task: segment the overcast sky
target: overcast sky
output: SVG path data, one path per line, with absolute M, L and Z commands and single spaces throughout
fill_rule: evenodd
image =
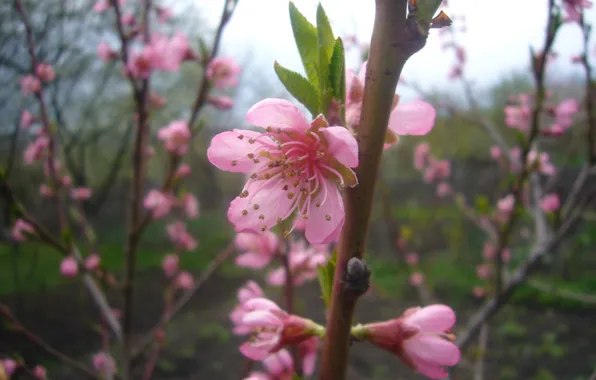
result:
M 529 60 L 528 46 L 540 47 L 544 33 L 547 0 L 449 0 L 448 14 L 453 15 L 465 14 L 467 29 L 459 38 L 466 46 L 468 54 L 467 74 L 481 85 L 488 85 L 507 73 L 527 67 Z M 247 54 L 251 55 L 251 60 L 263 67 L 265 73 L 275 78 L 272 66 L 275 59 L 288 68 L 303 72 L 302 67 L 294 41 L 289 20 L 287 0 L 240 0 L 237 10 L 224 34 L 222 51 L 227 55 L 236 55 L 240 59 Z M 434 87 L 445 88 L 450 85 L 447 76 L 454 59 L 451 53 L 441 51 L 441 39 L 436 31 L 432 31 L 425 48 L 408 61 L 403 76 L 427 89 Z M 361 41 L 370 41 L 374 14 L 374 0 L 321 0 L 331 20 L 334 32 L 341 36 L 356 34 Z M 555 67 L 556 74 L 569 75 L 574 71 L 581 73 L 580 68 L 569 63 L 569 58 L 581 51 L 580 28 L 576 25 L 565 25 L 556 42 L 555 49 L 561 55 Z M 294 0 L 295 4 L 309 20 L 314 21 L 318 0 Z M 209 21 L 216 22 L 222 1 L 203 1 Z M 596 9 L 592 8 L 587 14 L 587 19 L 596 21 Z M 397 90 L 407 97 L 415 96 L 404 89 Z M 453 26 L 458 30 L 458 22 Z

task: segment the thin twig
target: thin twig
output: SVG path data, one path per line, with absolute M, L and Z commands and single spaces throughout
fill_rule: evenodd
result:
M 17 331 L 30 341 L 60 361 L 74 368 L 89 378 L 97 380 L 101 380 L 101 377 L 96 374 L 90 369 L 86 367 L 74 359 L 62 353 L 50 345 L 41 338 L 23 326 L 23 324 L 16 318 L 5 304 L 0 303 L 0 315 L 4 316 L 11 324 L 11 328 L 16 331 Z
M 151 330 L 146 336 L 141 338 L 139 343 L 136 349 L 132 355 L 132 359 L 135 360 L 151 345 L 156 333 L 164 328 L 188 303 L 196 294 L 199 289 L 207 282 L 219 266 L 224 263 L 234 250 L 233 244 L 222 251 L 212 260 L 208 266 L 200 275 L 192 288 L 183 294 L 172 307 L 170 313 L 165 313 L 163 317 Z
M 483 380 L 485 371 L 485 358 L 487 357 L 488 341 L 489 331 L 489 327 L 488 323 L 484 323 L 481 328 L 479 336 L 476 361 L 474 365 L 474 380 Z

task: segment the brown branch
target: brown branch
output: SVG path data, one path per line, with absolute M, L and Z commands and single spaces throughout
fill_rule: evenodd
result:
M 359 294 L 345 289 L 342 281 L 347 263 L 352 257 L 361 258 L 364 253 L 376 181 L 392 104 L 400 74 L 408 58 L 424 46 L 425 41 L 416 34 L 414 25 L 406 22 L 406 0 L 376 0 L 376 12 L 369 59 L 368 60 L 360 126 L 358 133 L 359 163 L 356 173 L 359 183 L 356 187 L 346 189 L 344 196 L 345 214 L 345 223 L 340 241 L 326 332 L 320 369 L 320 380 L 340 380 L 345 378 L 347 366 L 350 341 L 350 331 L 353 315 Z
M 218 254 L 211 262 L 206 269 L 202 272 L 192 288 L 190 289 L 181 296 L 173 306 L 169 312 L 164 314 L 163 318 L 155 325 L 145 337 L 141 338 L 134 353 L 131 355 L 133 360 L 136 360 L 152 343 L 156 333 L 164 328 L 188 303 L 196 294 L 199 289 L 207 282 L 219 266 L 224 263 L 234 250 L 234 246 L 230 245 Z
M 97 380 L 101 380 L 101 377 L 96 374 L 91 370 L 72 358 L 64 354 L 47 343 L 41 338 L 23 326 L 21 322 L 16 318 L 5 304 L 0 303 L 0 315 L 4 316 L 11 324 L 11 328 L 21 334 L 30 341 L 60 361 L 74 368 L 89 378 Z
M 476 361 L 474 365 L 474 380 L 483 380 L 485 371 L 485 362 L 486 352 L 488 347 L 488 343 L 489 325 L 486 323 L 484 323 L 481 328 L 480 334 L 478 342 L 478 348 Z
M 592 81 L 592 68 L 589 60 L 590 54 L 590 45 L 589 45 L 591 26 L 586 24 L 585 15 L 583 8 L 580 19 L 580 25 L 582 29 L 583 37 L 583 46 L 584 50 L 581 62 L 585 72 L 586 77 L 585 98 L 585 105 L 587 116 L 588 127 L 587 136 L 587 154 L 590 165 L 596 164 L 596 153 L 595 149 L 596 139 L 596 86 Z
M 579 204 L 575 213 L 571 215 L 562 225 L 555 234 L 551 235 L 547 241 L 539 242 L 536 247 L 532 250 L 525 262 L 520 265 L 506 284 L 503 289 L 500 295 L 494 297 L 478 310 L 473 316 L 469 318 L 464 332 L 459 334 L 456 343 L 462 349 L 468 345 L 484 323 L 505 305 L 519 287 L 524 284 L 529 275 L 536 269 L 537 265 L 545 255 L 558 245 L 568 231 L 572 229 L 581 218 L 583 208 L 587 207 L 593 201 L 594 193 L 590 196 L 583 199 L 585 200 Z

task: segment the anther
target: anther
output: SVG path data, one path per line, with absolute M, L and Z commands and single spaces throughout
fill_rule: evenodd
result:
M 241 134 L 236 137 L 241 140 L 244 138 L 244 137 L 245 136 Z
M 232 166 L 236 166 L 238 162 L 235 160 L 234 159 L 231 163 Z
M 254 204 L 253 207 L 254 210 L 257 210 L 261 207 L 257 204 Z
M 326 216 L 325 214 L 325 218 L 327 221 L 331 221 L 331 216 L 327 214 Z
M 244 216 L 248 215 L 248 210 L 242 210 L 242 215 Z

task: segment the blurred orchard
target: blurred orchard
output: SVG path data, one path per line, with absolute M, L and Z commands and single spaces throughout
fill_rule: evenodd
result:
M 0 5 L 0 379 L 242 379 L 246 380 L 467 379 L 596 380 L 596 73 L 595 10 L 590 0 L 473 1 L 469 0 L 268 1 L 262 0 L 4 0 Z

